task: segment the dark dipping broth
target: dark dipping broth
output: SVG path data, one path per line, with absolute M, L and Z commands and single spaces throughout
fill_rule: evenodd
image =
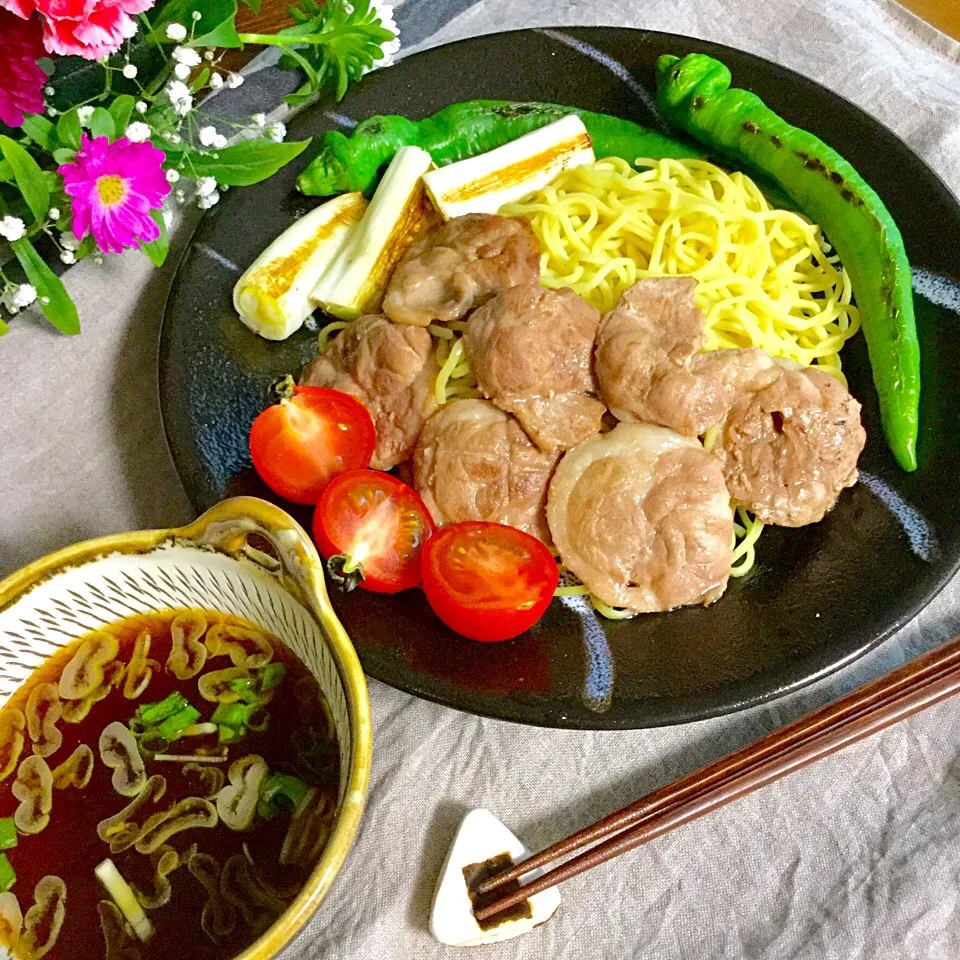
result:
M 63 695 L 97 681 L 86 717 L 82 700 L 63 698 L 58 705 L 66 714 L 54 723 L 64 742 L 45 760 L 54 778 L 49 823 L 36 834 L 19 831 L 18 845 L 4 851 L 17 876 L 11 891 L 26 922 L 15 941 L 16 911 L 10 894 L 0 895 L 0 943 L 13 941 L 16 958 L 59 960 L 151 960 L 163 957 L 210 960 L 234 957 L 263 933 L 302 888 L 326 843 L 338 799 L 339 755 L 331 714 L 315 677 L 286 646 L 250 622 L 205 610 L 170 610 L 120 620 L 67 646 L 35 673 L 0 713 L 0 774 L 12 766 L 18 726 L 33 694 L 34 729 L 23 727 L 23 750 L 0 786 L 0 818 L 20 815 L 19 828 L 42 813 L 42 801 L 29 800 L 43 762 L 32 755 L 55 745 L 42 730 L 44 714 L 50 721 L 58 714 L 57 700 L 49 710 L 50 683 Z M 194 724 L 209 723 L 219 705 L 200 695 L 200 679 L 228 668 L 239 685 L 206 685 L 206 691 L 231 700 L 241 689 L 255 713 L 246 712 L 254 729 L 238 720 L 246 704 L 215 732 L 184 736 L 164 746 L 154 724 L 149 736 L 135 719 L 138 709 L 178 694 L 201 714 Z M 94 871 L 108 857 L 132 889 L 154 932 L 145 940 L 108 892 Z M 101 734 L 115 721 L 138 732 L 134 745 L 145 770 L 135 777 L 136 764 L 109 757 L 120 769 L 106 766 L 101 750 Z M 194 798 L 186 808 L 207 823 L 177 832 L 148 852 L 165 828 L 161 815 L 188 798 Z M 83 788 L 58 782 L 71 779 L 65 763 L 85 743 L 93 752 L 92 776 Z M 113 825 L 102 840 L 97 827 L 138 799 L 145 802 L 128 817 L 133 826 Z M 162 755 L 224 757 L 224 761 L 189 768 L 185 761 L 156 759 Z M 57 912 L 63 912 L 62 928 L 49 946 Z M 116 638 L 118 653 L 108 660 L 111 642 L 104 633 Z M 101 663 L 90 663 L 89 651 L 102 650 Z M 143 634 L 151 638 L 145 670 Z M 165 778 L 166 791 L 159 797 L 156 776 Z M 80 663 L 87 664 L 69 681 L 66 674 Z M 59 908 L 62 887 L 48 877 L 61 879 L 67 891 Z M 146 680 L 150 680 L 136 699 L 127 699 Z M 171 659 L 176 631 L 180 655 Z M 254 795 L 259 806 L 247 826 Z M 269 802 L 278 784 L 287 789 Z M 127 795 L 115 789 L 116 774 Z M 271 691 L 262 688 L 283 676 Z

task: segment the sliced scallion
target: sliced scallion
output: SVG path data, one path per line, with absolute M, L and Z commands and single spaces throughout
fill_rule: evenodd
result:
M 140 940 L 145 942 L 154 935 L 154 927 L 144 912 L 132 889 L 119 872 L 112 860 L 108 858 L 100 863 L 95 869 L 96 875 Z
M 238 728 L 226 725 L 220 725 L 218 729 L 219 733 L 219 741 L 220 745 L 233 743 L 243 738 L 245 734 L 244 728 Z
M 0 853 L 0 893 L 5 893 L 11 890 L 16 881 L 16 873 L 13 867 L 5 853 Z
M 227 688 L 238 695 L 242 701 L 248 704 L 255 704 L 259 702 L 259 692 L 257 678 L 253 677 L 241 677 L 228 680 L 226 683 Z
M 176 715 L 189 706 L 188 702 L 181 694 L 174 692 L 161 701 L 140 706 L 136 711 L 135 720 L 142 729 L 157 726 L 167 719 Z
M 261 692 L 267 692 L 279 686 L 284 680 L 286 672 L 284 665 L 278 662 L 271 662 L 259 670 L 259 688 Z
M 210 721 L 219 725 L 224 725 L 236 728 L 247 727 L 252 716 L 261 709 L 259 703 L 249 704 L 240 702 L 229 704 L 219 703 Z
M 158 724 L 155 729 L 157 734 L 170 742 L 178 739 L 186 729 L 193 725 L 200 717 L 200 712 L 195 708 L 187 704 L 184 708 Z
M 308 785 L 297 777 L 281 773 L 274 773 L 266 781 L 261 791 L 257 811 L 261 818 L 269 820 L 281 812 L 294 813 L 310 789 Z
M 0 818 L 0 851 L 10 849 L 17 846 L 18 842 L 18 836 L 14 819 L 11 817 Z

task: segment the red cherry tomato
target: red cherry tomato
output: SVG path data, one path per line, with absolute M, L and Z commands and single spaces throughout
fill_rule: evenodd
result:
M 331 481 L 323 491 L 314 514 L 313 529 L 314 538 L 332 576 L 348 590 L 358 585 L 373 592 L 394 593 L 415 587 L 421 582 L 421 562 L 423 546 L 434 532 L 435 527 L 428 510 L 417 493 L 409 486 L 390 474 L 372 470 L 357 470 L 342 474 Z
M 295 503 L 315 505 L 326 484 L 339 473 L 368 466 L 375 446 L 375 429 L 371 416 L 361 402 L 348 394 L 320 387 L 294 385 L 290 383 L 279 388 L 284 398 L 263 411 L 252 424 L 250 435 L 250 449 L 254 465 L 261 478 L 275 493 Z
M 423 554 L 424 591 L 433 610 L 448 627 L 467 638 L 487 642 L 502 641 L 516 636 L 528 629 L 543 615 L 559 582 L 559 571 L 555 560 L 548 548 L 536 538 L 515 528 L 490 522 L 466 522 L 450 525 L 440 530 L 428 541 Z

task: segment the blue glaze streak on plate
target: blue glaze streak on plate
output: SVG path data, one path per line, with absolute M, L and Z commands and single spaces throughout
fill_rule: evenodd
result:
M 913 289 L 932 303 L 960 315 L 960 283 L 949 278 L 935 274 L 921 268 L 913 267 L 912 272 Z
M 605 67 L 618 79 L 642 102 L 651 118 L 663 133 L 667 133 L 668 129 L 657 109 L 654 98 L 622 63 L 585 41 L 558 30 L 541 28 L 538 32 L 571 48 Z
M 912 552 L 921 559 L 928 562 L 933 561 L 936 550 L 936 543 L 934 535 L 929 525 L 921 513 L 912 506 L 880 477 L 861 471 L 859 477 L 860 481 L 887 507 L 901 525 L 908 539 Z
M 595 712 L 603 712 L 609 708 L 612 699 L 614 676 L 613 661 L 604 629 L 596 613 L 585 596 L 563 596 L 558 599 L 566 607 L 576 613 L 581 622 L 583 637 L 587 658 L 587 673 L 584 683 L 583 699 L 586 705 Z

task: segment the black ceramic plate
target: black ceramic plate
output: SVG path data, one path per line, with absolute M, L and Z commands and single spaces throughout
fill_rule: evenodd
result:
M 359 591 L 332 599 L 369 675 L 413 693 L 464 710 L 534 724 L 588 728 L 638 727 L 687 721 L 745 707 L 797 688 L 854 659 L 911 619 L 949 579 L 960 557 L 960 341 L 956 314 L 918 295 L 917 316 L 923 350 L 920 469 L 910 476 L 898 469 L 883 441 L 862 337 L 855 338 L 843 352 L 852 391 L 862 401 L 869 440 L 861 461 L 863 477 L 822 523 L 798 530 L 768 528 L 760 541 L 756 568 L 714 605 L 610 623 L 555 601 L 535 629 L 508 644 L 483 645 L 455 637 L 434 618 L 419 591 L 388 598 Z M 387 112 L 421 118 L 454 101 L 483 97 L 568 103 L 657 125 L 651 109 L 655 62 L 662 53 L 707 52 L 730 65 L 737 85 L 756 91 L 774 110 L 820 136 L 851 161 L 885 200 L 903 232 L 920 290 L 934 291 L 932 275 L 960 280 L 960 207 L 937 176 L 894 135 L 845 100 L 784 68 L 739 51 L 677 36 L 621 29 L 516 32 L 477 38 L 429 51 L 369 77 L 332 110 L 316 107 L 293 123 L 289 137 L 316 136 L 344 121 Z M 316 203 L 295 194 L 294 179 L 313 154 L 309 150 L 296 162 L 260 186 L 229 192 L 201 224 L 180 266 L 163 326 L 160 367 L 161 400 L 171 450 L 189 496 L 198 511 L 231 494 L 266 492 L 251 470 L 246 437 L 273 377 L 298 370 L 314 353 L 314 335 L 305 329 L 280 345 L 260 340 L 238 322 L 230 305 L 236 274 L 294 219 Z M 941 304 L 960 297 L 948 280 L 930 295 Z

